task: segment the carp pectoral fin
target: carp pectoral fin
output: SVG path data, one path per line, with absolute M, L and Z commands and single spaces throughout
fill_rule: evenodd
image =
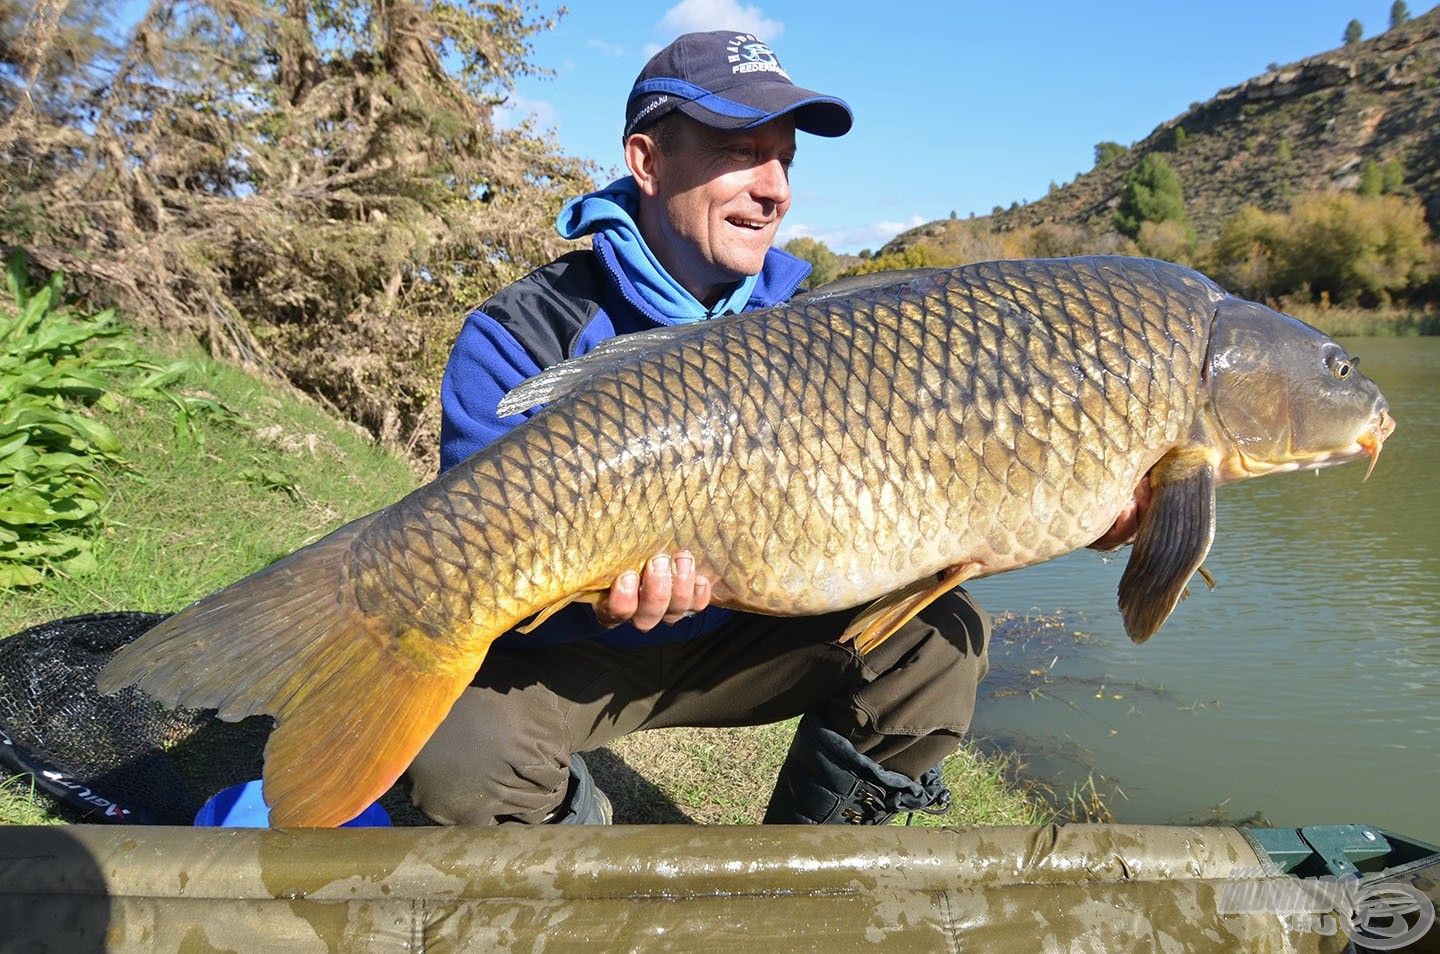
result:
M 840 638 L 840 642 L 853 642 L 857 652 L 864 655 L 880 645 L 926 606 L 974 574 L 980 566 L 973 562 L 950 567 L 934 576 L 927 576 L 880 598 L 860 612 L 852 621 Z
M 516 631 L 522 634 L 528 634 L 544 623 L 556 613 L 573 603 L 582 602 L 597 604 L 608 594 L 609 584 L 589 589 L 580 591 L 555 602 L 536 613 L 530 621 L 521 626 L 516 627 Z
M 1214 538 L 1217 454 L 1208 448 L 1190 448 L 1171 450 L 1150 472 L 1152 499 L 1138 530 L 1132 553 L 1119 584 L 1119 605 L 1127 633 L 1134 643 L 1143 643 L 1163 625 L 1186 589 L 1189 579 L 1202 565 Z

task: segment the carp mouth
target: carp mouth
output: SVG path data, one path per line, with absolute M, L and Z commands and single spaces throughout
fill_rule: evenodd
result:
M 1385 441 L 1395 431 L 1396 423 L 1383 399 L 1366 424 L 1348 445 L 1317 452 L 1298 452 L 1283 459 L 1268 459 L 1248 454 L 1240 447 L 1234 445 L 1220 464 L 1220 480 L 1225 483 L 1257 476 L 1323 468 L 1345 463 L 1365 457 L 1370 461 L 1362 481 L 1367 480 L 1373 471 Z
M 1357 443 L 1363 453 L 1371 459 L 1364 478 L 1367 481 L 1378 460 L 1384 441 L 1395 431 L 1396 423 L 1387 408 L 1381 407 L 1377 417 L 1372 422 L 1370 430 L 1359 437 Z

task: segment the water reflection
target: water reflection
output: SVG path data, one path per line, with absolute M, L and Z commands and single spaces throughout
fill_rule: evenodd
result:
M 998 667 L 1044 668 L 1051 683 L 1041 693 L 993 694 L 977 711 L 976 732 L 1014 741 L 1035 768 L 1056 773 L 1063 788 L 1096 772 L 1123 789 L 1111 803 L 1120 821 L 1159 822 L 1259 813 L 1277 825 L 1361 821 L 1440 842 L 1440 823 L 1430 805 L 1440 774 L 1440 553 L 1435 542 L 1440 533 L 1440 339 L 1347 340 L 1385 392 L 1399 424 L 1370 480 L 1362 484 L 1363 461 L 1324 471 L 1268 477 L 1224 488 L 1219 495 L 1216 543 L 1207 564 L 1220 586 L 1210 593 L 1199 582 L 1158 635 L 1141 648 L 1128 644 L 1113 602 L 1123 562 L 1085 551 L 1039 567 L 971 585 L 991 611 L 1064 611 L 1094 642 L 1023 642 L 997 659 Z M 1153 693 L 1096 692 L 1105 684 L 1147 685 Z

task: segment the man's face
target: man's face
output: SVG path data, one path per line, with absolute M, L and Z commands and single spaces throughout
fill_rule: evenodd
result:
M 707 305 L 728 285 L 759 272 L 792 198 L 787 175 L 796 150 L 793 116 L 784 116 L 753 130 L 719 131 L 685 118 L 668 152 L 650 147 L 639 160 L 645 168 L 637 169 L 634 150 L 627 147 L 627 157 L 642 192 L 642 229 L 651 248 L 671 275 Z

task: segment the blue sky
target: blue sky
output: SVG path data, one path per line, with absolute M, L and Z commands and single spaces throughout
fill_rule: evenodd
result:
M 753 32 L 771 45 L 796 84 L 847 99 L 857 116 L 852 133 L 836 141 L 802 135 L 792 181 L 795 197 L 780 238 L 811 234 L 841 252 L 875 249 L 904 228 L 956 212 L 962 217 L 1044 195 L 1051 181 L 1062 183 L 1092 166 L 1094 144 L 1107 139 L 1130 144 L 1196 102 L 1265 71 L 1269 63 L 1289 63 L 1338 46 L 1350 18 L 1360 19 L 1368 39 L 1387 27 L 1391 0 L 1211 0 L 1207 4 L 1100 0 L 1085 2 L 942 2 L 677 0 L 621 3 L 573 0 L 555 30 L 534 37 L 532 61 L 555 75 L 521 81 L 509 106 L 509 121 L 526 114 L 554 134 L 565 152 L 595 160 L 608 173 L 618 168 L 624 100 L 636 74 L 655 50 L 683 31 L 732 28 Z M 1431 8 L 1429 1 L 1410 2 L 1412 16 Z

